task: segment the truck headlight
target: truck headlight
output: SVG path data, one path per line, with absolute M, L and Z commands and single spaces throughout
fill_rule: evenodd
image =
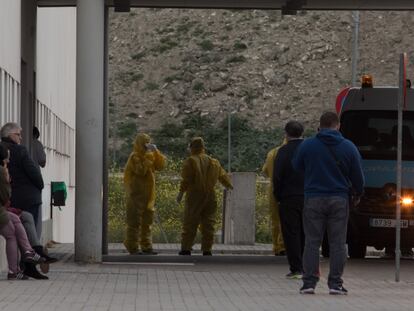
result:
M 410 206 L 412 205 L 414 201 L 412 197 L 402 197 L 401 202 L 403 206 Z

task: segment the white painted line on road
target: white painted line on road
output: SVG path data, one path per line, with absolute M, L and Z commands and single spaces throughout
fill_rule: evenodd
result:
M 193 266 L 196 264 L 192 263 L 165 263 L 147 262 L 104 262 L 101 264 L 108 265 L 146 265 L 165 266 Z

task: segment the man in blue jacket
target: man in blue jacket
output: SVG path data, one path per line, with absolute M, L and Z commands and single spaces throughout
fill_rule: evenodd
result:
M 315 137 L 305 140 L 300 146 L 292 161 L 293 167 L 297 170 L 304 172 L 304 188 L 305 202 L 303 214 L 303 220 L 305 235 L 305 246 L 303 258 L 303 286 L 299 292 L 303 294 L 314 294 L 316 285 L 319 280 L 319 251 L 325 230 L 327 230 L 330 249 L 330 270 L 328 278 L 329 293 L 336 295 L 346 295 L 347 291 L 343 286 L 342 276 L 346 260 L 346 240 L 349 211 L 349 194 L 351 185 L 357 196 L 363 195 L 364 179 L 361 164 L 361 158 L 359 152 L 354 144 L 343 137 L 339 131 L 339 118 L 334 112 L 325 112 L 320 119 L 320 131 Z

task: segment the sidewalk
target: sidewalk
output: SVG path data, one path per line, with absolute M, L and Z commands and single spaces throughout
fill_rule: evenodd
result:
M 238 262 L 239 256 L 234 256 L 234 263 L 220 263 L 220 255 L 208 262 L 196 263 L 136 263 L 84 265 L 73 263 L 72 245 L 61 245 L 49 251 L 54 254 L 58 254 L 62 261 L 51 266 L 50 281 L 0 281 L 0 310 L 57 310 L 61 311 L 72 310 L 237 310 L 290 310 L 294 311 L 345 310 L 408 310 L 414 310 L 414 260 L 402 260 L 401 283 L 394 283 L 394 261 L 375 258 L 348 262 L 344 279 L 350 295 L 345 297 L 331 296 L 327 295 L 326 278 L 328 263 L 325 259 L 320 266 L 323 276 L 315 296 L 305 296 L 297 294 L 301 281 L 286 280 L 284 276 L 288 271 L 285 259 L 272 256 L 266 256 L 275 259 L 261 263 L 256 260 Z

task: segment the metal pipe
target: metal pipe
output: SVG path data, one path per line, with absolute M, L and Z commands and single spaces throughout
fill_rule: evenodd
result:
M 103 201 L 102 224 L 102 254 L 104 255 L 108 254 L 108 226 L 109 194 L 109 185 L 108 144 L 108 118 L 109 120 L 108 111 L 108 65 L 109 61 L 108 46 L 108 24 L 109 16 L 108 7 L 105 7 L 104 26 L 104 77 L 103 82 L 104 92 L 104 96 L 103 135 L 103 149 L 102 153 L 103 157 Z
M 177 8 L 201 8 L 234 9 L 280 9 L 286 5 L 286 0 L 131 0 L 131 7 L 160 7 Z M 396 0 L 392 1 L 386 0 L 338 0 L 334 1 L 330 0 L 307 0 L 307 4 L 302 7 L 302 10 L 414 10 L 414 2 L 411 0 Z M 68 6 L 74 6 L 82 0 L 37 0 L 37 5 L 41 7 Z M 114 6 L 114 0 L 105 0 L 106 4 L 110 6 Z
M 396 207 L 396 233 L 395 256 L 395 281 L 398 282 L 400 281 L 400 260 L 401 254 L 400 250 L 401 228 L 401 204 L 402 172 L 402 137 L 403 115 L 403 109 L 405 98 L 405 76 L 406 54 L 404 53 L 400 55 L 399 81 L 398 104 L 398 126 L 397 149 L 397 184 Z
M 352 52 L 352 72 L 351 85 L 355 87 L 358 85 L 357 76 L 358 65 L 359 59 L 359 36 L 360 16 L 360 12 L 358 11 L 353 11 L 352 14 L 353 20 L 354 22 Z
M 228 173 L 231 173 L 231 114 L 230 105 L 228 105 Z

